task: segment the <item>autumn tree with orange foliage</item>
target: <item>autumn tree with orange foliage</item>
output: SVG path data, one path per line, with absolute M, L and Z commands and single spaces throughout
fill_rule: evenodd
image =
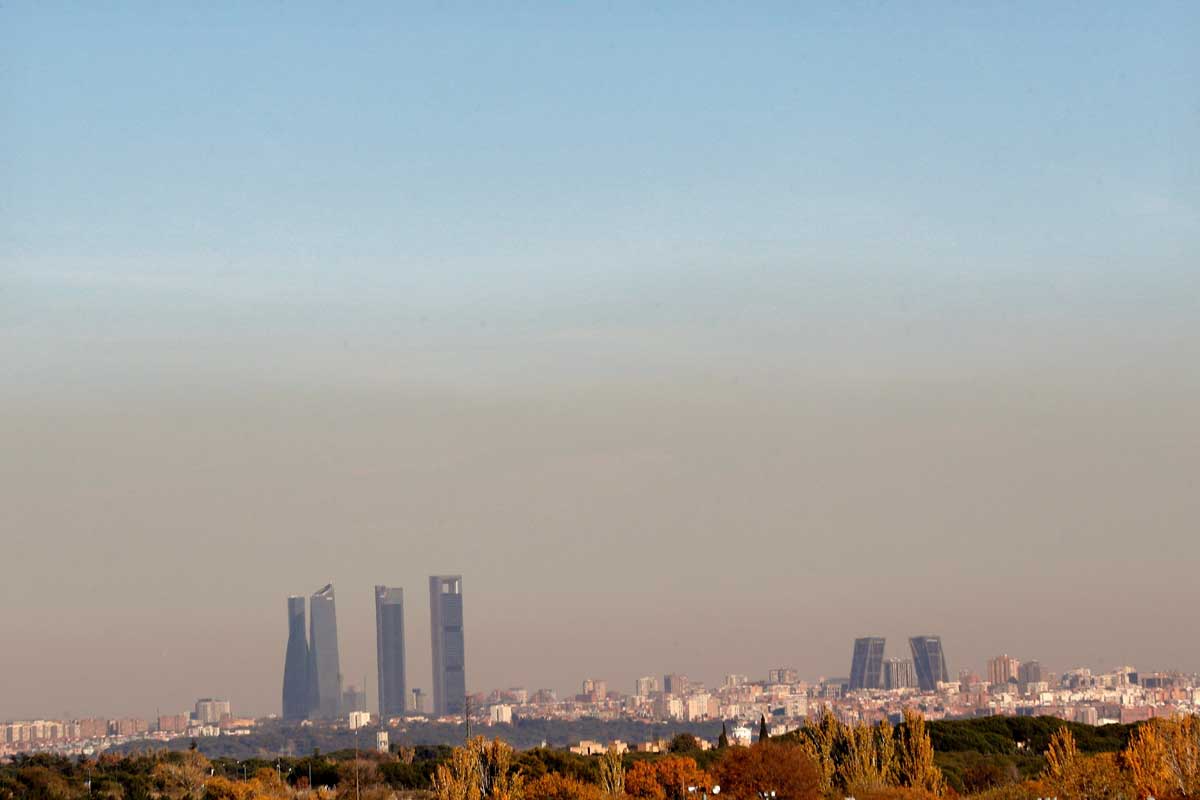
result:
M 438 766 L 432 781 L 432 790 L 437 800 L 521 800 L 524 796 L 524 778 L 515 766 L 513 748 L 499 739 L 489 742 L 482 737 L 475 737 L 464 747 L 456 747 L 452 752 L 449 762 Z
M 525 789 L 526 800 L 604 800 L 605 794 L 598 785 L 588 783 L 560 773 L 548 773 L 526 784 Z
M 253 777 L 245 780 L 235 780 L 218 776 L 206 778 L 203 784 L 203 800 L 288 800 L 295 795 L 273 770 L 263 768 L 257 771 Z M 319 796 L 314 793 L 314 800 Z
M 776 739 L 769 739 L 749 747 L 728 747 L 715 769 L 717 782 L 721 787 L 721 797 L 729 796 L 733 800 L 758 800 L 761 793 L 773 792 L 784 800 L 817 800 L 821 794 L 817 770 L 802 746 Z
M 210 775 L 211 763 L 203 756 L 194 750 L 169 757 L 159 763 L 151 771 L 151 778 L 154 796 L 163 800 L 202 800 L 206 781 Z
M 687 786 L 711 786 L 714 782 L 709 775 L 698 767 L 694 759 L 687 757 L 670 756 L 654 761 L 638 761 L 626 772 L 624 782 L 626 794 L 645 800 L 687 800 Z
M 1136 729 L 1123 756 L 1136 792 L 1139 798 L 1200 798 L 1200 717 L 1188 715 L 1164 719 L 1154 719 Z
M 938 800 L 937 796 L 925 790 L 898 786 L 887 786 L 860 792 L 854 795 L 855 800 Z
M 898 759 L 898 777 L 901 785 L 940 797 L 946 790 L 946 783 L 942 771 L 934 764 L 934 752 L 929 734 L 926 729 L 923 715 L 911 709 L 903 709 L 903 722 L 899 730 L 897 753 Z
M 1060 800 L 1135 800 L 1136 791 L 1128 773 L 1124 772 L 1115 754 L 1104 753 L 1088 757 L 1080 753 L 1069 728 L 1063 726 L 1052 737 L 1046 755 L 1046 766 L 1041 779 L 1049 791 Z

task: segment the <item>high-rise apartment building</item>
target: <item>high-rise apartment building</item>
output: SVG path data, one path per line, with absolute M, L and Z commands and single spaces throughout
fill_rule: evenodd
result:
M 918 636 L 910 638 L 910 646 L 919 687 L 923 691 L 935 691 L 939 682 L 949 682 L 949 676 L 941 640 L 939 636 Z
M 849 683 L 850 691 L 868 689 L 879 689 L 883 688 L 882 668 L 885 644 L 885 637 L 866 637 L 855 639 Z
M 581 689 L 581 696 L 585 697 L 588 702 L 600 702 L 606 699 L 607 695 L 607 685 L 606 681 L 598 679 L 586 679 L 582 682 Z
M 1019 679 L 1020 662 L 1016 659 L 1004 654 L 991 659 L 988 663 L 988 681 L 994 687 L 1001 687 L 1011 683 L 1017 683 Z
M 212 698 L 203 698 L 196 701 L 194 713 L 194 717 L 197 722 L 207 725 L 220 723 L 224 719 L 231 717 L 231 706 L 230 701 Z
M 644 676 L 636 680 L 635 685 L 635 695 L 638 697 L 649 697 L 658 691 L 658 680 L 652 676 Z
M 1044 680 L 1042 667 L 1037 660 L 1020 663 L 1018 674 L 1018 681 L 1021 686 L 1024 687 L 1032 683 L 1039 683 Z
M 301 721 L 309 715 L 309 692 L 308 677 L 309 655 L 306 627 L 305 599 L 301 596 L 288 597 L 288 636 L 285 659 L 282 696 L 282 716 L 285 721 Z
M 768 683 L 773 684 L 794 684 L 799 683 L 799 674 L 797 670 L 790 668 L 777 668 L 768 671 Z
M 883 661 L 883 684 L 885 689 L 892 690 L 911 688 L 916 688 L 918 684 L 913 661 L 908 659 L 890 658 Z
M 466 704 L 465 677 L 465 646 L 463 623 L 462 577 L 458 575 L 434 576 L 429 577 L 433 682 L 434 714 L 438 716 L 462 714 Z
M 311 596 L 309 612 L 310 619 L 309 652 L 309 689 L 310 717 L 318 719 L 335 719 L 339 715 L 342 690 L 334 590 L 332 584 L 328 584 Z
M 669 695 L 683 695 L 687 693 L 689 682 L 687 676 L 672 673 L 664 675 L 662 686 L 663 693 Z
M 375 585 L 375 596 L 379 714 L 381 722 L 393 717 L 403 717 L 407 710 L 407 688 L 406 683 L 403 590 L 398 588 Z

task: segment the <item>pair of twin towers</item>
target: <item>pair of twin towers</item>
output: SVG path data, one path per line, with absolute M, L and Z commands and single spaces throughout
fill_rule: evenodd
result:
M 288 721 L 336 719 L 352 709 L 342 709 L 342 688 L 334 590 L 331 583 L 310 595 L 306 629 L 305 597 L 288 597 L 289 632 L 285 660 L 282 696 L 283 718 Z M 466 706 L 462 584 L 461 575 L 430 576 L 429 581 L 433 682 L 433 712 L 435 716 L 462 714 Z M 376 585 L 375 596 L 379 716 L 383 720 L 408 714 L 406 671 L 403 588 Z
M 884 663 L 885 637 L 872 636 L 855 639 L 848 690 L 905 688 L 912 685 L 911 679 L 887 673 L 903 671 L 904 664 Z M 909 643 L 912 655 L 911 667 L 918 688 L 925 692 L 935 691 L 940 683 L 950 680 L 940 636 L 923 635 L 911 637 Z

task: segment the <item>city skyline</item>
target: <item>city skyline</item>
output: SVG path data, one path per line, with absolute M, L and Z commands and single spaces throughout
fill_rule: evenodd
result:
M 1001 654 L 988 661 L 989 681 L 969 669 L 960 669 L 958 681 L 940 682 L 936 691 L 916 690 L 913 662 L 897 658 L 884 660 L 887 689 L 850 690 L 850 679 L 841 676 L 810 683 L 789 667 L 770 668 L 766 681 L 743 674 L 726 674 L 718 687 L 709 687 L 680 673 L 664 674 L 661 687 L 652 675 L 637 679 L 632 695 L 597 677 L 582 679 L 579 693 L 559 698 L 552 690 L 511 687 L 478 694 L 469 712 L 476 722 L 487 726 L 525 719 L 568 722 L 587 718 L 594 722 L 735 722 L 735 731 L 746 731 L 757 720 L 770 717 L 772 736 L 811 723 L 829 710 L 843 720 L 894 721 L 917 705 L 929 719 L 963 719 L 989 715 L 1054 717 L 1088 725 L 1124 724 L 1200 712 L 1200 675 L 1139 670 L 1129 664 L 1107 672 L 1078 667 L 1060 674 L 1043 674 L 1040 662 Z M 151 720 L 136 717 L 0 719 L 0 758 L 23 752 L 91 755 L 108 747 L 139 740 L 160 742 L 253 733 L 261 726 L 278 731 L 277 718 L 258 719 L 237 713 L 228 699 L 200 697 L 193 712 L 158 714 Z M 354 687 L 348 687 L 339 718 L 304 721 L 303 726 L 316 726 L 330 733 L 371 724 L 389 727 L 403 722 L 365 713 L 365 695 Z M 875 636 L 856 640 L 856 649 L 868 655 L 881 644 Z M 938 643 L 936 637 L 914 637 L 911 643 L 932 653 Z M 289 602 L 290 628 L 297 619 L 295 603 Z M 464 720 L 455 713 L 449 719 L 455 727 Z M 387 587 L 378 587 L 377 598 L 387 597 Z M 421 725 L 432 720 L 410 720 Z
M 847 690 L 854 691 L 856 668 L 861 658 L 864 680 L 878 673 L 878 684 L 860 688 L 895 689 L 888 681 L 903 675 L 900 686 L 920 687 L 922 691 L 932 691 L 921 684 L 921 670 L 932 670 L 930 679 L 935 685 L 939 673 L 947 681 L 957 680 L 948 669 L 940 635 L 920 635 L 904 640 L 909 647 L 909 658 L 886 655 L 886 637 L 860 637 L 853 640 L 853 656 L 849 674 L 834 670 L 810 674 L 793 668 L 760 668 L 747 670 L 752 680 L 762 680 L 764 676 L 787 673 L 800 675 L 797 680 L 819 683 L 843 675 Z M 284 638 L 285 666 L 283 673 L 284 693 L 284 718 L 333 720 L 343 716 L 343 674 L 337 673 L 337 706 L 328 697 L 321 699 L 316 662 L 318 655 L 304 638 L 296 639 L 292 634 L 304 625 L 305 605 L 303 596 L 291 596 L 287 598 L 288 616 L 288 636 Z M 435 619 L 435 608 L 446 608 L 441 601 L 444 595 L 451 599 L 446 626 L 460 638 L 449 646 L 463 652 L 463 606 L 461 600 L 461 575 L 429 576 L 430 599 L 429 618 Z M 375 585 L 375 642 L 372 651 L 377 680 L 382 677 L 383 662 L 380 656 L 380 610 L 390 605 L 393 613 L 386 618 L 390 625 L 400 627 L 400 638 L 391 637 L 391 648 L 399 642 L 401 654 L 407 651 L 402 588 Z M 963 668 L 960 675 L 975 674 L 990 679 L 995 663 L 1001 663 L 1024 684 L 1041 680 L 1046 671 L 1039 659 L 1024 660 L 1003 653 L 985 658 L 975 666 L 980 669 Z M 337 642 L 338 620 L 334 604 L 334 585 L 329 583 L 314 592 L 309 599 L 319 601 L 322 634 L 316 636 L 334 642 L 323 649 L 323 663 L 340 663 L 342 654 Z M 302 656 L 309 658 L 299 679 L 307 681 L 305 702 L 313 706 L 301 716 L 287 715 L 287 688 L 295 659 Z M 663 693 L 687 693 L 697 680 L 686 672 L 661 672 Z M 635 667 L 626 665 L 616 674 L 632 676 L 627 687 L 620 680 L 611 682 L 612 688 L 623 694 L 638 695 L 638 686 L 645 676 Z M 570 695 L 573 684 L 570 676 L 560 676 L 549 682 L 510 680 L 507 685 L 537 686 Z M 493 691 L 505 685 L 503 681 L 489 687 L 463 685 L 456 697 Z M 256 702 L 240 706 L 252 709 L 257 717 L 279 713 L 279 706 L 262 708 Z M 724 671 L 699 680 L 703 685 L 717 685 L 720 678 L 738 674 Z M 434 686 L 428 694 L 432 707 L 427 707 L 425 713 L 439 716 Z M 408 691 L 415 687 L 409 686 L 404 698 L 405 710 L 388 716 L 401 716 L 412 711 Z M 462 714 L 462 699 L 441 715 Z M 1077 658 L 1059 669 L 1071 670 L 1085 662 Z M 1189 671 L 1185 668 L 1156 666 L 1151 671 Z M 465 677 L 464 670 L 450 670 L 456 681 Z M 308 637 L 312 638 L 314 621 L 310 615 Z M 376 698 L 376 712 L 382 708 L 382 695 Z M 437 659 L 435 644 L 430 651 L 436 667 Z M 649 676 L 656 686 L 660 685 L 657 676 Z M 238 694 L 236 689 L 222 694 Z M 361 691 L 364 687 L 345 687 Z M 1126 659 L 1121 663 L 1128 663 L 1137 659 Z M 923 657 L 926 664 L 918 665 Z
M 334 585 L 330 583 L 315 591 L 308 600 L 319 605 L 318 621 L 309 616 L 308 642 L 304 634 L 305 597 L 288 596 L 288 635 L 284 638 L 283 719 L 337 720 L 345 715 L 342 673 L 336 671 L 337 701 L 322 695 L 318 657 L 324 665 L 339 664 L 342 656 L 338 643 Z M 939 677 L 952 682 L 940 635 L 909 636 L 909 658 L 887 655 L 885 636 L 860 637 L 853 640 L 851 669 L 844 679 L 846 690 L 869 689 L 890 690 L 907 686 L 931 692 Z M 412 712 L 409 689 L 405 675 L 407 649 L 402 588 L 375 585 L 375 659 L 377 687 L 382 687 L 388 652 L 394 653 L 389 666 L 406 688 L 401 711 L 393 705 L 385 716 L 402 716 Z M 428 576 L 430 595 L 429 619 L 444 618 L 444 631 L 454 638 L 440 647 L 459 653 L 465 652 L 461 575 Z M 1025 660 L 1003 653 L 986 658 L 978 672 L 968 667 L 959 670 L 959 677 L 982 674 L 989 681 L 1002 670 L 1016 684 L 1038 683 L 1047 672 L 1038 659 Z M 437 685 L 432 680 L 431 706 L 424 713 L 442 716 L 462 714 L 465 695 L 496 691 L 503 683 L 487 688 L 470 686 L 463 682 L 449 690 L 449 699 L 437 704 Z M 697 681 L 685 672 L 662 672 L 662 693 L 687 694 Z M 624 667 L 619 673 L 633 675 L 630 688 L 617 681 L 612 687 L 622 694 L 638 695 L 645 680 L 659 688 L 658 676 L 643 676 L 636 667 Z M 562 677 L 538 687 L 570 695 L 571 677 Z M 305 680 L 305 698 L 293 702 L 289 715 L 289 685 Z M 835 670 L 794 678 L 801 681 L 819 683 L 833 679 L 840 674 Z M 801 675 L 795 668 L 760 668 L 762 675 Z M 453 666 L 445 672 L 455 681 L 465 680 L 465 670 Z M 435 671 L 439 660 L 437 638 L 432 640 L 431 653 Z M 320 654 L 309 645 L 314 638 L 326 641 Z M 384 690 L 380 690 L 375 711 L 383 712 Z M 264 711 L 251 703 L 256 715 L 279 713 L 279 709 Z M 297 716 L 295 702 L 303 702 L 307 710 Z M 1154 668 L 1154 672 L 1180 671 L 1176 667 Z M 510 685 L 533 685 L 529 681 L 515 680 Z M 348 686 L 344 690 L 362 692 L 364 687 Z M 698 683 L 717 685 L 712 676 Z M 294 667 L 301 658 L 307 658 L 301 670 Z M 328 678 L 324 684 L 332 689 L 333 681 Z M 722 672 L 725 679 L 738 673 Z M 398 648 L 399 662 L 393 659 Z

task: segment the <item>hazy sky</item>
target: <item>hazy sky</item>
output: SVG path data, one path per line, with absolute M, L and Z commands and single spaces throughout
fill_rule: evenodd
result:
M 587 676 L 628 691 L 636 675 L 681 671 L 701 680 L 792 665 L 808 677 L 846 674 L 854 635 L 886 634 L 889 654 L 905 655 L 904 636 L 940 632 L 953 673 L 1004 652 L 1061 669 L 1079 665 L 1200 670 L 1200 589 L 1200 4 L 1090 3 L 566 4 L 70 4 L 4 2 L 0 25 L 0 717 L 176 712 L 201 695 L 229 696 L 240 712 L 278 713 L 289 595 L 336 584 L 345 682 L 374 684 L 373 583 L 406 588 L 409 683 L 429 690 L 428 574 L 464 574 L 469 687 L 574 688 Z

